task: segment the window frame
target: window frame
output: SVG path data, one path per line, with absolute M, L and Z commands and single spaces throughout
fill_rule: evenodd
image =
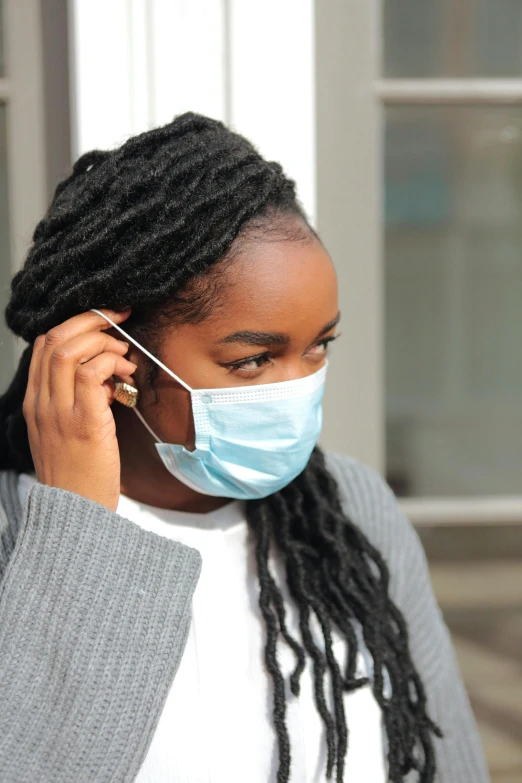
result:
M 318 187 L 317 196 L 318 227 L 338 266 L 343 332 L 343 359 L 333 362 L 326 397 L 324 441 L 328 446 L 361 459 L 383 473 L 385 466 L 384 332 L 383 149 L 384 109 L 390 105 L 478 104 L 499 105 L 522 103 L 522 78 L 486 79 L 387 79 L 382 77 L 382 0 L 348 4 L 343 0 L 332 0 L 327 4 L 316 2 L 316 62 Z M 522 523 L 522 495 L 501 497 L 400 498 L 400 507 L 418 525 Z

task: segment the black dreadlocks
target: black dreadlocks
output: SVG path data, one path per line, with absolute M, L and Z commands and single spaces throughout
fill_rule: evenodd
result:
M 279 164 L 265 161 L 250 143 L 215 120 L 188 112 L 165 126 L 132 138 L 115 151 L 93 151 L 80 157 L 69 176 L 57 188 L 49 210 L 35 230 L 32 245 L 23 268 L 14 276 L 5 318 L 10 329 L 29 343 L 9 388 L 0 399 L 0 468 L 25 472 L 34 470 L 22 408 L 35 338 L 70 317 L 93 307 L 134 308 L 126 328 L 145 333 L 157 330 L 160 310 L 186 322 L 201 320 L 214 304 L 219 286 L 218 262 L 230 262 L 238 243 L 253 230 L 268 234 L 291 217 L 295 218 L 285 237 L 290 240 L 314 236 L 296 196 L 294 183 L 285 176 Z M 441 733 L 427 715 L 425 691 L 409 654 L 406 621 L 388 596 L 388 570 L 379 552 L 343 513 L 336 484 L 326 468 L 323 454 L 316 448 L 304 472 L 286 488 L 265 499 L 247 503 L 247 520 L 255 535 L 261 607 L 267 634 L 265 660 L 274 685 L 273 714 L 279 749 L 278 783 L 286 783 L 290 774 L 290 744 L 285 722 L 285 682 L 277 661 L 276 646 L 281 636 L 293 650 L 298 664 L 290 679 L 291 692 L 297 696 L 307 654 L 312 659 L 316 705 L 326 729 L 328 779 L 335 771 L 337 783 L 342 783 L 348 736 L 342 694 L 368 682 L 355 675 L 357 644 L 353 621 L 358 622 L 374 662 L 373 691 L 383 713 L 388 741 L 389 781 L 401 783 L 410 770 L 417 769 L 420 783 L 431 783 L 436 775 L 432 735 Z M 269 567 L 270 544 L 274 544 L 285 565 L 288 588 L 298 608 L 301 640 L 294 639 L 286 627 L 283 597 Z M 343 670 L 332 653 L 332 629 L 345 637 L 347 653 Z M 324 650 L 315 645 L 309 624 L 313 618 L 318 622 L 324 637 Z M 333 714 L 325 699 L 325 680 L 329 675 L 333 697 Z

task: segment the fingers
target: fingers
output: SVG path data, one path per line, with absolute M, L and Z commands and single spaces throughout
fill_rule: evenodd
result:
M 29 369 L 28 382 L 26 397 L 32 397 L 38 390 L 40 384 L 41 364 L 41 360 L 45 339 L 45 335 L 39 335 L 34 343 L 31 361 Z
M 84 410 L 92 415 L 94 406 L 96 401 L 107 407 L 107 392 L 104 384 L 112 375 L 125 376 L 131 376 L 137 366 L 116 353 L 104 352 L 87 362 L 78 366 L 74 376 L 74 405 L 75 411 L 81 414 Z
M 43 337 L 43 341 L 39 356 L 38 395 L 48 399 L 51 393 L 50 385 L 51 363 L 52 357 L 59 348 L 63 351 L 67 350 L 61 347 L 67 342 L 79 336 L 102 331 L 111 328 L 110 324 L 97 314 L 89 311 L 73 317 L 51 329 Z M 117 312 L 107 309 L 103 309 L 115 323 L 121 323 L 129 317 L 131 311 Z
M 83 333 L 96 329 L 98 330 L 111 328 L 111 324 L 99 315 L 90 311 L 72 317 L 48 331 L 46 337 L 46 344 L 50 344 L 54 345 L 65 341 Z M 131 309 L 123 311 L 116 311 L 102 307 L 100 311 L 107 314 L 115 323 L 119 324 L 126 320 L 131 314 Z
M 108 333 L 112 325 L 96 313 L 86 312 L 67 320 L 36 339 L 33 349 L 23 410 L 27 423 L 29 442 L 38 480 L 48 485 L 61 487 L 103 503 L 113 510 L 117 507 L 120 483 L 120 463 L 115 421 L 109 403 L 114 394 L 109 380 L 113 374 L 131 378 L 137 367 L 124 356 L 129 346 Z M 107 315 L 116 323 L 126 321 L 131 311 L 119 313 L 108 310 Z
M 74 401 L 74 376 L 78 367 L 88 362 L 98 355 L 108 351 L 123 356 L 128 350 L 128 345 L 105 333 L 97 331 L 77 336 L 57 346 L 50 356 L 48 363 L 48 386 L 50 395 L 57 403 L 65 405 L 72 405 Z
M 22 408 L 23 414 L 30 432 L 33 430 L 36 402 L 36 397 L 38 392 L 40 375 L 41 361 L 44 340 L 44 336 L 40 335 L 36 340 L 34 344 L 28 377 L 28 382 L 25 394 Z

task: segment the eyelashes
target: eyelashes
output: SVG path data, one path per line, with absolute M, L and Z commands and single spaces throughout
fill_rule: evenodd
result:
M 254 356 L 235 362 L 224 365 L 232 370 L 239 370 L 246 367 L 249 363 L 260 362 L 255 369 L 258 369 L 265 364 L 269 363 L 272 358 L 272 354 L 269 352 L 264 352 L 264 353 Z
M 324 348 L 324 353 L 326 353 L 329 344 L 336 340 L 337 339 L 341 336 L 341 334 L 337 334 L 337 335 L 330 336 L 323 339 L 319 341 L 312 346 L 311 347 L 323 346 Z
M 262 353 L 243 359 L 223 365 L 233 371 L 254 372 L 263 366 L 272 362 L 273 356 L 269 350 Z M 324 351 L 310 355 L 320 356 L 324 356 L 327 352 L 328 345 L 341 336 L 339 333 L 338 335 L 327 337 L 315 343 L 310 349 L 318 347 L 323 347 Z M 257 366 L 247 369 L 247 365 L 254 363 Z

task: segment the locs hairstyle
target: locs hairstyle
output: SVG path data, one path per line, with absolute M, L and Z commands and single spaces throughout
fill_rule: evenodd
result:
M 248 141 L 213 119 L 187 112 L 167 125 L 132 138 L 116 150 L 88 152 L 77 161 L 69 177 L 59 184 L 47 214 L 37 226 L 26 262 L 12 280 L 12 294 L 5 313 L 9 328 L 28 342 L 13 380 L 0 401 L 0 468 L 24 472 L 34 470 L 22 408 L 35 338 L 70 317 L 91 308 L 134 308 L 126 328 L 152 341 L 160 314 L 184 322 L 196 322 L 209 313 L 224 262 L 233 263 L 234 248 L 251 232 L 271 234 L 277 224 L 290 242 L 315 236 L 297 200 L 294 183 L 285 176 L 279 164 L 265 161 Z M 323 454 L 316 448 L 304 472 L 285 489 L 265 499 L 247 502 L 247 520 L 255 535 L 261 611 L 266 625 L 265 661 L 274 685 L 273 716 L 279 751 L 278 783 L 290 780 L 291 751 L 285 718 L 285 682 L 276 658 L 277 643 L 284 640 L 296 654 L 296 667 L 290 679 L 291 692 L 297 696 L 307 655 L 312 661 L 316 705 L 325 727 L 327 748 L 327 775 L 342 783 L 348 739 L 342 692 L 357 689 L 368 681 L 356 677 L 357 642 L 353 621 L 358 622 L 374 662 L 373 692 L 383 714 L 388 740 L 389 781 L 400 783 L 413 768 L 422 783 L 432 783 L 435 773 L 433 735 L 441 733 L 428 716 L 424 688 L 410 656 L 404 618 L 388 596 L 388 570 L 382 556 L 342 511 L 336 484 L 326 468 Z M 284 562 L 288 587 L 299 611 L 300 639 L 293 638 L 287 630 L 282 595 L 269 567 L 269 553 L 272 546 Z M 333 626 L 346 639 L 346 662 L 342 668 L 332 653 Z M 325 646 L 315 644 L 310 621 L 319 622 Z M 329 708 L 324 693 L 331 686 L 333 710 Z

